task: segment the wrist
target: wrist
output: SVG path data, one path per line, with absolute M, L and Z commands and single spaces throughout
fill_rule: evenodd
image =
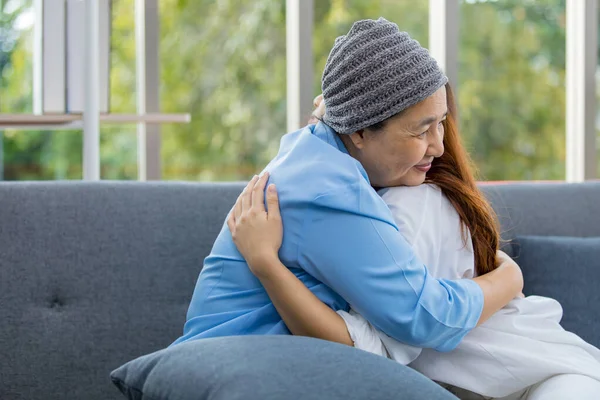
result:
M 278 257 L 278 253 L 266 253 L 257 256 L 247 261 L 248 264 L 253 273 L 257 278 L 262 279 L 268 278 L 277 268 L 281 263 Z

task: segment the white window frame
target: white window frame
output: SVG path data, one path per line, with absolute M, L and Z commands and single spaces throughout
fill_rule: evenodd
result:
M 452 87 L 456 92 L 458 83 L 458 62 L 459 40 L 459 0 L 429 0 L 429 50 L 447 76 Z
M 286 5 L 286 56 L 287 78 L 287 131 L 294 131 L 304 126 L 312 111 L 314 94 L 312 89 L 314 76 L 312 39 L 314 15 L 314 0 L 287 0 Z
M 99 150 L 100 146 L 99 127 L 99 93 L 100 89 L 99 50 L 100 46 L 99 37 L 99 5 L 97 1 L 86 1 L 85 12 L 85 91 L 83 121 L 83 180 L 90 181 L 95 181 L 100 180 L 100 161 Z
M 566 181 L 579 182 L 596 178 L 597 169 L 596 120 L 597 116 L 595 91 L 597 62 L 598 0 L 567 0 L 566 59 Z M 158 0 L 135 0 L 136 22 L 137 121 L 141 121 L 138 125 L 138 167 L 140 180 L 160 179 L 160 130 L 158 124 L 149 124 L 143 116 L 159 112 L 159 69 Z M 288 131 L 296 130 L 304 125 L 312 110 L 314 67 L 312 41 L 314 17 L 314 0 L 286 0 L 287 122 Z M 99 147 L 99 73 L 98 66 L 99 40 L 99 10 L 97 1 L 86 1 L 85 23 L 86 64 L 83 161 L 83 180 L 98 180 L 100 170 Z M 429 48 L 455 88 L 458 83 L 459 18 L 460 0 L 429 0 Z M 34 84 L 38 99 L 42 99 L 42 81 L 44 70 L 40 67 L 35 67 Z M 79 128 L 80 124 L 74 122 L 69 125 L 48 125 L 48 129 Z M 30 130 L 32 126 L 20 126 L 11 127 Z M 42 25 L 36 34 L 39 39 L 43 31 Z M 39 103 L 35 106 L 38 113 L 42 107 Z M 36 0 L 36 4 L 41 4 L 42 0 Z
M 566 178 L 567 182 L 581 182 L 596 178 L 597 164 L 596 129 L 595 123 L 597 114 L 596 105 L 596 77 L 597 61 L 598 7 L 597 0 L 567 0 L 566 8 Z
M 136 66 L 136 76 L 137 114 L 142 116 L 149 112 L 158 113 L 160 108 L 159 87 L 159 25 L 158 0 L 135 0 Z M 138 147 L 138 180 L 142 181 L 151 180 L 161 180 L 161 148 L 160 125 L 156 124 L 148 124 L 142 121 L 137 125 Z

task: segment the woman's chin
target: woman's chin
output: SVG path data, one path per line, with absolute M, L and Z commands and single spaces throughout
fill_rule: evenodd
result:
M 404 186 L 417 186 L 422 185 L 425 181 L 426 173 L 413 168 L 406 173 L 402 176 L 383 182 L 385 184 L 376 185 L 372 183 L 372 186 L 377 189 L 389 187 Z
M 415 171 L 411 171 L 405 175 L 401 180 L 398 186 L 418 186 L 424 183 L 425 182 L 426 174 L 425 172 Z

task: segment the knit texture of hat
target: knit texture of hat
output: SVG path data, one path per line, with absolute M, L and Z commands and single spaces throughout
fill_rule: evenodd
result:
M 400 32 L 397 25 L 382 18 L 376 20 L 363 20 L 355 22 L 347 35 L 338 37 L 328 57 L 322 78 L 322 91 L 326 109 L 323 121 L 339 134 L 349 134 L 383 121 L 416 104 L 430 96 L 447 83 L 447 78 L 427 50 L 405 32 Z

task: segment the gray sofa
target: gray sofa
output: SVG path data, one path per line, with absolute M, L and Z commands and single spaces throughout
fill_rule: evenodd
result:
M 109 379 L 109 372 L 129 360 L 165 347 L 180 335 L 189 301 L 204 258 L 209 252 L 226 214 L 243 186 L 239 183 L 208 184 L 188 183 L 136 183 L 114 182 L 88 183 L 39 183 L 0 183 L 0 400 L 75 399 L 101 400 L 123 398 Z M 483 188 L 500 216 L 505 239 L 510 240 L 523 235 L 600 237 L 600 183 L 582 184 L 521 184 L 487 185 Z M 596 345 L 600 345 L 600 332 L 594 321 L 599 298 L 596 281 L 571 288 L 560 274 L 561 267 L 544 264 L 524 270 L 528 294 L 528 277 L 538 282 L 535 291 L 560 296 L 566 313 L 574 307 L 587 307 L 582 314 L 569 321 L 570 327 Z M 583 268 L 600 270 L 596 259 Z M 521 249 L 509 246 L 508 250 L 518 253 Z M 540 277 L 549 277 L 550 281 L 544 284 Z

